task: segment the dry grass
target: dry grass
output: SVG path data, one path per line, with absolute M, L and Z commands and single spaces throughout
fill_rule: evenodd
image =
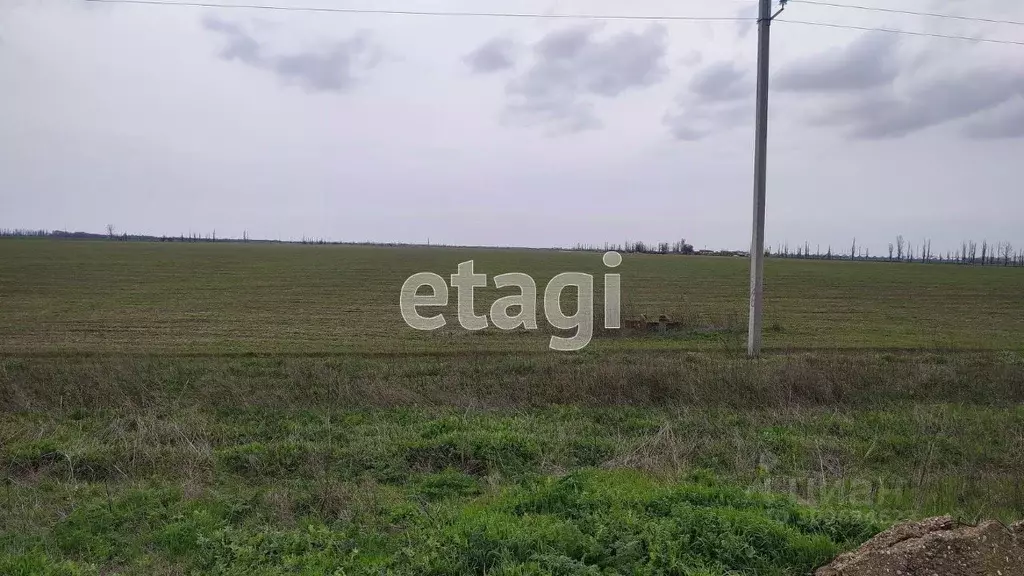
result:
M 740 408 L 821 406 L 880 406 L 900 402 L 964 402 L 976 404 L 1009 404 L 1024 401 L 1024 360 L 1020 354 L 1006 352 L 912 353 L 798 353 L 769 356 L 754 363 L 727 353 L 664 353 L 641 351 L 563 356 L 553 354 L 288 357 L 116 357 L 0 358 L 0 409 L 7 411 L 97 409 L 165 410 L 192 407 L 319 407 L 356 408 L 409 406 L 430 407 L 508 408 L 571 404 L 586 406 L 710 406 Z

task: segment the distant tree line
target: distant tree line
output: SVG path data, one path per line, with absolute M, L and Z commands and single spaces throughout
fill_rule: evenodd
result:
M 841 253 L 836 252 L 828 245 L 823 253 L 819 244 L 812 253 L 809 243 L 798 244 L 791 248 L 788 243 L 780 243 L 773 249 L 766 246 L 765 255 L 769 257 L 782 258 L 840 260 L 864 260 L 893 262 L 942 263 L 946 264 L 1024 266 L 1024 250 L 1015 250 L 1010 242 L 998 242 L 993 244 L 984 239 L 980 246 L 974 241 L 963 241 L 959 249 L 937 253 L 933 251 L 931 239 L 925 239 L 918 245 L 909 242 L 901 235 L 897 235 L 894 243 L 888 243 L 888 255 L 871 255 L 869 249 L 858 247 L 856 237 L 852 242 L 850 249 Z
M 105 234 L 86 232 L 72 232 L 60 230 L 0 229 L 0 238 L 41 238 L 155 242 L 174 242 L 197 243 L 201 242 L 258 243 L 273 243 L 315 245 L 347 245 L 393 247 L 427 247 L 431 246 L 444 247 L 475 247 L 442 243 L 432 243 L 429 239 L 424 243 L 356 241 L 336 241 L 317 236 L 302 236 L 299 240 L 289 239 L 285 240 L 255 239 L 251 238 L 247 231 L 243 231 L 241 238 L 227 237 L 219 237 L 215 230 L 209 233 L 190 232 L 186 234 L 174 235 L 150 235 L 119 233 L 113 225 L 107 225 Z M 475 246 L 481 248 L 486 248 L 486 246 Z
M 210 234 L 204 235 L 191 232 L 187 235 L 173 236 L 164 236 L 129 234 L 125 232 L 118 233 L 113 225 L 107 225 L 106 234 L 101 234 L 77 231 L 52 230 L 0 229 L 0 237 L 39 238 L 74 239 L 102 239 L 116 241 L 147 241 L 151 242 L 158 241 L 165 242 L 169 241 L 194 242 L 240 241 L 236 239 L 217 239 L 215 231 Z M 247 237 L 243 237 L 242 241 L 247 241 Z
M 888 243 L 886 255 L 873 255 L 854 238 L 848 250 L 836 251 L 828 244 L 823 252 L 821 245 L 816 245 L 813 251 L 808 241 L 792 246 L 788 243 L 780 243 L 774 247 L 765 246 L 766 257 L 829 260 L 862 260 L 892 262 L 905 262 L 1024 267 L 1024 249 L 1015 250 L 1010 242 L 991 243 L 984 239 L 980 245 L 975 241 L 963 241 L 957 250 L 933 252 L 931 239 L 925 239 L 916 245 L 897 234 L 894 242 Z M 454 246 L 447 244 L 431 244 L 429 238 L 425 244 L 391 242 L 387 243 L 330 241 L 320 237 L 303 237 L 298 241 L 252 240 L 244 230 L 241 238 L 218 238 L 216 230 L 206 234 L 192 232 L 175 236 L 161 236 L 118 233 L 114 225 L 106 225 L 106 234 L 58 230 L 0 228 L 0 237 L 76 239 L 101 239 L 115 241 L 186 242 L 226 242 L 297 243 L 315 245 L 371 245 L 391 247 L 410 246 Z M 571 249 L 581 251 L 616 251 L 624 253 L 733 256 L 748 256 L 746 251 L 696 249 L 684 239 L 672 242 L 646 243 L 642 241 L 628 241 L 599 245 L 578 243 Z
M 47 230 L 12 229 L 0 228 L 0 236 L 7 237 L 51 237 L 54 233 Z M 99 236 L 94 234 L 93 234 L 89 236 Z M 78 233 L 82 235 L 87 233 Z
M 694 247 L 683 239 L 673 242 L 662 242 L 649 244 L 642 241 L 632 241 L 628 240 L 620 244 L 610 243 L 606 242 L 601 246 L 590 244 L 577 243 L 572 250 L 601 252 L 614 251 L 628 253 L 669 254 L 695 254 Z
M 129 234 L 125 232 L 118 233 L 113 225 L 107 224 L 105 234 L 101 234 L 77 231 L 73 232 L 61 230 L 54 230 L 0 229 L 0 237 L 39 238 L 78 239 L 101 239 L 117 241 L 180 242 L 249 242 L 248 233 L 244 231 L 242 238 L 218 238 L 215 230 L 207 234 L 192 232 L 175 236 Z

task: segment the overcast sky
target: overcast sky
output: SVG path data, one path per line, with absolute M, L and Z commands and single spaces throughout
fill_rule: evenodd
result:
M 538 246 L 685 238 L 699 247 L 747 249 L 750 239 L 755 29 L 747 22 L 601 22 L 560 19 L 454 18 L 83 3 L 70 0 L 6 0 L 0 6 L 0 226 L 102 232 L 108 223 L 131 233 L 168 234 L 195 233 L 258 237 Z M 780 23 L 773 24 L 767 235 L 769 245 L 803 243 L 847 249 L 853 237 L 879 254 L 898 233 L 915 242 L 931 237 L 934 251 L 953 249 L 964 239 L 1007 241 L 1024 248 L 1024 48 Z M 337 0 L 274 0 L 277 5 L 639 15 L 754 16 L 752 0 L 487 0 Z M 831 9 L 791 2 L 783 18 L 1024 41 L 1024 27 Z M 1024 3 L 1014 0 L 901 0 L 899 8 L 1023 21 Z

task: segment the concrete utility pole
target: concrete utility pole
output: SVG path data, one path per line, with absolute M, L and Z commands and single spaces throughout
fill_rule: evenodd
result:
M 771 0 L 759 0 L 758 23 L 758 48 L 756 102 L 754 177 L 753 200 L 753 223 L 750 253 L 751 264 L 750 271 L 750 305 L 748 331 L 748 357 L 754 358 L 759 355 L 761 346 L 763 303 L 763 275 L 765 208 L 767 159 L 769 64 L 770 36 L 770 22 L 784 9 L 786 0 L 781 0 L 781 9 L 773 15 L 771 11 L 772 5 Z

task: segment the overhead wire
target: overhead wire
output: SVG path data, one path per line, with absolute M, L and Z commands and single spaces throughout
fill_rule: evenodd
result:
M 83 0 L 87 2 L 146 5 L 239 9 L 259 9 L 263 10 L 368 14 L 449 17 L 489 17 L 512 18 L 550 19 L 605 20 L 674 21 L 753 21 L 755 17 L 723 16 L 651 15 L 627 15 L 605 14 L 517 12 L 441 11 L 327 7 L 305 6 L 290 6 L 266 4 L 218 3 L 190 1 L 160 0 Z
M 789 3 L 809 5 L 832 8 L 905 15 L 976 22 L 1024 26 L 1024 21 L 1020 21 L 941 13 L 919 11 L 862 5 L 833 2 L 821 0 L 789 0 Z
M 863 26 L 816 21 L 795 20 L 787 18 L 779 18 L 773 21 L 792 24 L 864 31 L 872 31 L 886 33 L 966 41 L 997 44 L 1015 45 L 1024 46 L 1024 41 L 1020 41 L 972 36 L 967 36 L 917 31 L 879 27 Z
M 186 7 L 334 13 L 448 17 L 484 17 L 538 19 L 605 20 L 647 21 L 688 21 L 709 22 L 756 21 L 756 17 L 730 16 L 644 15 L 569 13 L 505 12 L 409 10 L 315 6 L 291 6 L 275 4 L 227 3 L 187 0 L 82 0 L 93 3 L 125 4 L 178 7 Z M 916 31 L 910 30 L 783 18 L 775 18 L 775 22 L 801 25 L 876 32 L 984 43 L 1024 46 L 1024 41 Z M 900 10 L 830 2 L 819 0 L 791 0 L 789 2 L 838 8 L 846 8 L 913 15 L 970 20 L 981 22 L 1024 25 L 1023 22 Z

